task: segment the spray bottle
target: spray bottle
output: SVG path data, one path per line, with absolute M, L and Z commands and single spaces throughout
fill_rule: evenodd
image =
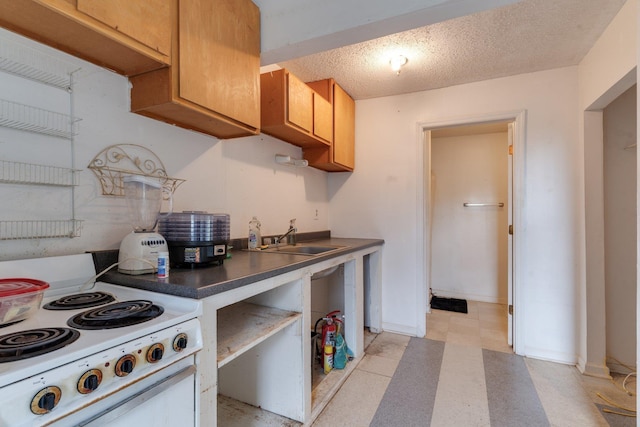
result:
M 323 355 L 323 361 L 324 373 L 327 374 L 333 369 L 333 365 L 334 351 L 335 342 L 336 326 L 334 322 L 332 317 L 329 316 L 323 320 L 326 322 L 323 328 L 323 344 L 324 348 Z
M 324 363 L 324 373 L 327 374 L 333 369 L 333 346 L 330 344 L 325 343 L 324 348 L 323 365 Z

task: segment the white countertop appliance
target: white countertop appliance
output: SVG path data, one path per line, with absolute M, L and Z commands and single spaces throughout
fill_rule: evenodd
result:
M 201 327 L 198 317 L 202 312 L 201 301 L 93 281 L 96 274 L 91 254 L 75 255 L 0 262 L 0 278 L 32 278 L 49 283 L 40 308 L 26 319 L 0 327 L 0 427 L 53 426 L 120 426 L 143 425 L 166 426 L 199 426 L 199 381 L 197 371 L 198 352 L 202 349 Z
M 157 270 L 158 253 L 169 251 L 166 242 L 162 235 L 154 231 L 160 214 L 163 197 L 166 197 L 170 205 L 169 214 L 172 207 L 172 196 L 168 189 L 164 189 L 159 179 L 145 176 L 133 175 L 125 175 L 123 179 L 123 186 L 133 231 L 125 236 L 120 246 L 118 272 L 134 275 L 153 273 Z
M 169 215 L 163 215 L 158 221 L 158 230 L 165 238 L 168 245 L 171 265 L 178 267 L 190 267 L 210 265 L 222 265 L 227 253 L 226 249 L 230 239 L 230 215 L 222 213 L 209 213 L 202 211 L 184 211 L 180 213 L 175 212 Z

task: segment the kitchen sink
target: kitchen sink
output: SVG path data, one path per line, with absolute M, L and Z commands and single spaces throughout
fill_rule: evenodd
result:
M 293 254 L 298 255 L 310 255 L 310 256 L 323 254 L 332 251 L 337 250 L 342 248 L 342 246 L 329 246 L 311 245 L 300 244 L 296 245 L 285 245 L 278 247 L 272 247 L 265 249 L 259 252 L 270 253 Z

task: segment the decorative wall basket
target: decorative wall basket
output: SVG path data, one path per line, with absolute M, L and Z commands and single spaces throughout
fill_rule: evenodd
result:
M 107 147 L 92 160 L 88 166 L 94 173 L 100 182 L 103 195 L 114 196 L 124 196 L 123 179 L 124 175 L 139 175 L 157 178 L 161 181 L 163 186 L 172 193 L 186 180 L 169 177 L 160 159 L 150 150 L 142 146 L 134 144 L 121 144 Z

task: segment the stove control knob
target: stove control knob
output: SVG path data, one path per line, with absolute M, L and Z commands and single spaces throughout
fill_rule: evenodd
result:
M 119 359 L 116 363 L 115 370 L 116 375 L 120 377 L 126 376 L 132 372 L 135 366 L 136 362 L 135 356 L 131 354 L 127 354 Z
M 78 391 L 82 394 L 88 394 L 96 390 L 100 384 L 102 380 L 102 372 L 98 369 L 91 369 L 83 374 L 78 381 L 77 386 Z
M 51 411 L 58 403 L 61 397 L 62 392 L 60 388 L 55 386 L 49 386 L 39 391 L 33 398 L 31 402 L 31 410 L 34 414 L 39 415 L 43 415 Z
M 164 352 L 164 345 L 160 343 L 156 343 L 151 346 L 147 352 L 146 356 L 146 360 L 150 363 L 155 363 L 162 359 Z
M 174 339 L 173 343 L 173 347 L 174 351 L 179 352 L 180 352 L 186 348 L 188 343 L 188 338 L 186 333 L 179 333 Z

